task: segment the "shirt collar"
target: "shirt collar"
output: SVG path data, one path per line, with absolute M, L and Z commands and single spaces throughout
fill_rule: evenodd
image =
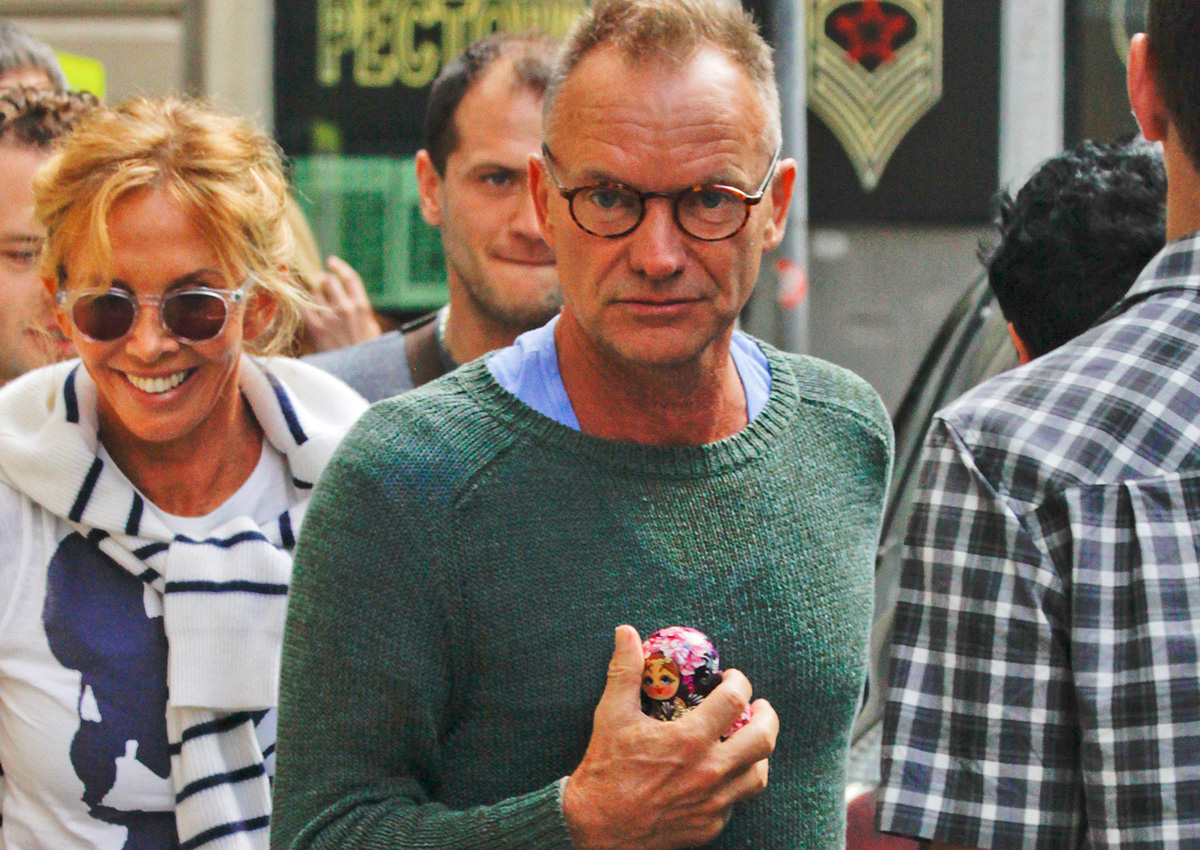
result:
M 1124 312 L 1137 303 L 1156 293 L 1173 290 L 1187 290 L 1200 291 L 1200 232 L 1195 232 L 1167 244 L 1147 265 L 1121 300 L 1101 316 L 1095 324 L 1100 324 Z

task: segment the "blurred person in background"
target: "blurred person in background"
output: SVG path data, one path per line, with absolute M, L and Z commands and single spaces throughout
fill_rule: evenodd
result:
M 994 242 L 979 253 L 991 288 L 1008 323 L 1009 333 L 1021 363 L 1040 357 L 1090 329 L 1125 293 L 1165 241 L 1166 174 L 1160 146 L 1140 140 L 1102 145 L 1087 141 L 1044 162 L 1014 197 L 1005 191 L 997 201 Z M 872 638 L 872 664 L 868 698 L 855 726 L 859 741 L 872 726 L 878 734 L 887 696 L 887 671 L 895 608 L 878 608 Z M 881 835 L 874 829 L 875 795 L 873 790 L 854 799 L 848 810 L 848 850 L 876 850 L 917 846 L 905 838 Z M 890 549 L 876 575 L 877 582 L 887 582 L 893 591 L 897 580 Z M 903 503 L 904 494 L 892 493 L 892 504 Z M 878 783 L 878 756 L 870 770 Z
M 78 110 L 75 104 L 66 109 L 46 109 L 43 118 L 31 120 L 42 129 L 31 132 L 13 132 L 12 125 L 25 111 L 14 101 L 0 106 L 4 116 L 0 131 L 0 257 L 0 298 L 6 306 L 0 313 L 0 385 L 35 366 L 68 356 L 72 350 L 69 343 L 49 318 L 51 301 L 33 273 L 41 243 L 40 229 L 33 221 L 30 179 L 36 167 L 34 151 L 47 149 L 50 141 L 71 125 Z M 19 88 L 66 90 L 67 81 L 53 50 L 10 21 L 0 19 L 0 91 Z M 47 142 L 17 142 L 18 137 L 46 135 Z M 0 765 L 0 802 L 6 789 Z
M 1200 679 L 1200 598 L 1196 594 L 1200 527 L 1200 273 L 1200 5 L 1193 0 L 1148 0 L 1147 31 L 1132 38 L 1128 67 L 1129 99 L 1145 139 L 1162 144 L 1167 184 L 1165 243 L 1123 297 L 1088 330 L 1062 346 L 979 386 L 939 413 L 930 429 L 906 544 L 892 645 L 888 703 L 885 713 L 879 827 L 944 847 L 1148 850 L 1194 846 L 1200 833 Z
M 510 345 L 517 336 L 550 320 L 562 303 L 553 254 L 538 229 L 527 178 L 529 156 L 539 151 L 542 138 L 542 103 L 557 42 L 539 35 L 492 35 L 473 44 L 441 72 L 431 91 L 424 123 L 424 148 L 417 153 L 415 164 L 423 219 L 440 230 L 445 257 L 449 303 L 437 312 L 368 343 L 314 356 L 308 361 L 335 374 L 372 401 L 412 389 L 490 351 Z
M 26 30 L 9 20 L 0 20 L 0 89 L 17 87 L 44 88 L 65 91 L 68 87 L 66 77 L 52 48 L 31 36 Z
M 292 246 L 284 216 L 286 185 L 275 144 L 247 121 L 189 102 L 165 98 L 92 111 L 38 174 L 34 188 L 37 218 L 47 230 L 40 277 L 57 298 L 57 320 L 81 358 L 32 371 L 0 390 L 0 758 L 7 783 L 0 846 L 99 850 L 200 846 L 220 836 L 222 848 L 263 848 L 267 844 L 280 642 L 291 572 L 291 550 L 314 483 L 345 430 L 366 404 L 329 375 L 291 359 L 261 356 L 290 345 L 303 296 L 286 269 Z
M 54 321 L 52 299 L 38 278 L 38 263 L 45 234 L 44 228 L 34 220 L 33 176 L 50 155 L 53 144 L 73 127 L 97 102 L 91 94 L 17 88 L 0 93 L 0 304 L 0 386 L 31 369 L 74 355 L 74 347 Z
M 318 244 L 302 209 L 293 196 L 289 195 L 286 217 L 292 232 L 295 250 L 289 264 L 293 273 L 306 289 L 311 303 L 302 306 L 303 324 L 297 340 L 296 353 L 301 355 L 337 349 L 374 339 L 382 333 L 380 321 L 372 309 L 367 292 L 360 276 L 348 263 L 336 256 L 329 256 L 323 265 Z
M 1127 291 L 1144 267 L 1164 245 L 1167 178 L 1160 147 L 1142 140 L 1122 143 L 1098 144 L 1088 141 L 1045 162 L 1013 198 L 1005 192 L 999 202 L 996 245 L 981 254 L 990 286 L 1005 317 L 1022 364 L 1055 349 L 1092 327 Z

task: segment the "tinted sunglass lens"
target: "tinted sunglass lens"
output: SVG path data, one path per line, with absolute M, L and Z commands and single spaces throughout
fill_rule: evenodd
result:
M 172 334 L 181 339 L 195 341 L 201 341 L 211 339 L 219 334 L 224 326 L 227 314 L 227 306 L 224 299 L 212 293 L 193 291 L 185 291 L 172 294 L 165 298 L 161 306 L 163 322 Z
M 134 302 L 126 296 L 110 292 L 104 294 L 83 297 L 75 302 L 72 312 L 72 319 L 79 331 L 89 338 L 98 341 L 110 341 L 118 339 L 125 335 L 133 325 L 136 311 Z

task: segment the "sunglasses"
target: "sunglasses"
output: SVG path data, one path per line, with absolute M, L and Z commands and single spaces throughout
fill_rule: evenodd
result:
M 252 281 L 249 277 L 237 290 L 196 287 L 172 291 L 162 296 L 137 296 L 125 290 L 116 288 L 79 290 L 71 292 L 60 290 L 56 298 L 58 305 L 67 312 L 73 325 L 87 339 L 94 342 L 112 342 L 122 339 L 131 332 L 142 309 L 151 305 L 156 306 L 162 330 L 182 343 L 202 342 L 219 336 L 224 329 L 233 306 L 244 301 Z

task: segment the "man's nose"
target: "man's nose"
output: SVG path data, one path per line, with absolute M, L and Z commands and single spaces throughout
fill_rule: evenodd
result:
M 632 268 L 652 280 L 663 280 L 674 276 L 682 270 L 686 254 L 684 242 L 686 237 L 675 222 L 671 200 L 664 198 L 651 198 L 646 200 L 645 214 L 640 224 L 630 235 L 629 257 Z

